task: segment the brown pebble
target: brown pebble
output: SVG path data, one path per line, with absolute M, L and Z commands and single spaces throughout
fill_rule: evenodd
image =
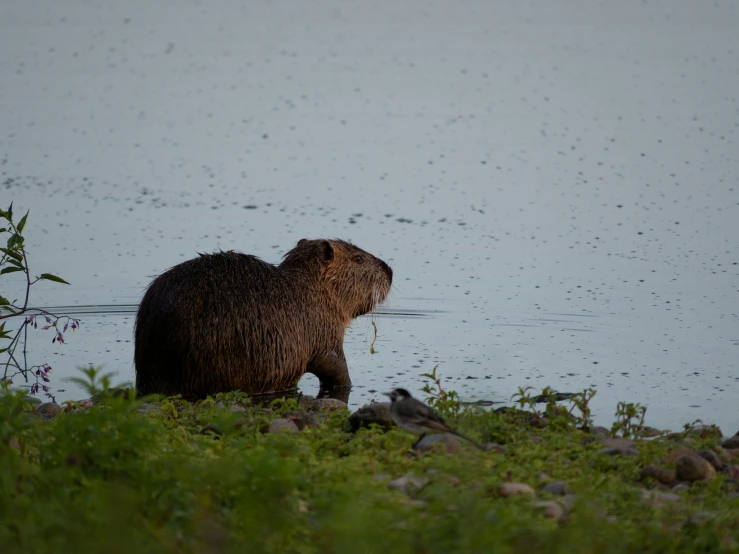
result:
M 442 434 L 435 434 L 426 436 L 415 445 L 414 450 L 420 452 L 433 452 L 451 454 L 457 452 L 460 448 L 460 442 L 453 435 L 446 433 Z
M 676 479 L 688 481 L 711 480 L 716 476 L 716 471 L 712 465 L 701 457 L 694 455 L 688 456 L 680 456 L 675 460 L 676 470 Z
M 700 450 L 696 453 L 707 461 L 717 470 L 721 469 L 724 464 L 720 459 L 716 453 L 710 450 Z
M 538 502 L 534 502 L 534 505 L 542 509 L 543 513 L 546 517 L 559 520 L 561 518 L 565 515 L 565 511 L 563 507 L 557 502 L 551 501 L 540 501 Z
M 662 460 L 663 463 L 668 463 L 674 461 L 681 456 L 697 456 L 696 452 L 690 449 L 682 447 L 680 447 L 673 450 L 665 456 Z
M 730 459 L 735 460 L 733 459 L 739 460 L 739 448 L 733 448 L 735 449 L 727 448 L 726 447 L 725 451 L 728 455 Z
M 638 451 L 634 448 L 630 447 L 624 448 L 612 447 L 610 448 L 605 448 L 599 451 L 599 454 L 609 455 L 616 456 L 631 456 L 635 457 L 639 455 Z
M 501 496 L 506 497 L 517 495 L 522 495 L 524 494 L 534 496 L 536 491 L 531 487 L 524 483 L 519 483 L 511 482 L 509 483 L 504 483 L 499 487 L 498 491 Z
M 726 449 L 739 449 L 739 432 L 733 436 L 729 438 L 722 441 L 721 446 Z
M 659 507 L 665 504 L 670 504 L 679 502 L 681 498 L 677 494 L 657 491 L 642 490 L 642 499 L 649 501 L 655 507 Z
M 266 432 L 271 433 L 281 433 L 283 432 L 294 433 L 299 431 L 295 423 L 289 419 L 277 418 L 270 422 Z
M 625 449 L 636 445 L 635 441 L 625 439 L 615 438 L 607 438 L 602 440 L 603 446 L 617 448 L 621 449 Z
M 36 407 L 36 413 L 44 415 L 57 416 L 61 411 L 61 407 L 57 403 L 53 402 L 49 402 L 41 404 Z
M 399 490 L 408 493 L 419 490 L 426 486 L 429 482 L 429 479 L 422 477 L 405 475 L 392 481 L 388 484 L 388 488 L 395 490 Z
M 640 478 L 643 479 L 652 478 L 665 485 L 672 483 L 675 479 L 675 473 L 669 470 L 655 465 L 651 465 L 642 469 L 640 473 Z
M 283 418 L 292 421 L 301 432 L 305 427 L 310 427 L 317 428 L 318 424 L 315 418 L 310 414 L 301 410 L 302 411 L 294 411 L 288 412 L 283 415 Z

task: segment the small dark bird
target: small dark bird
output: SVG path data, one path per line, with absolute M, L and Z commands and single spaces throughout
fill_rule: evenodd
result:
M 449 433 L 461 438 L 484 450 L 481 445 L 457 432 L 448 426 L 441 417 L 428 406 L 416 399 L 405 389 L 399 387 L 388 393 L 383 393 L 391 399 L 391 417 L 397 426 L 415 435 L 420 435 L 419 439 L 413 444 L 413 449 L 428 433 Z

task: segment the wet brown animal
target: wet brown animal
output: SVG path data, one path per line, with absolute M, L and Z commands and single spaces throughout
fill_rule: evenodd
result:
M 343 349 L 344 334 L 352 319 L 370 312 L 387 297 L 392 283 L 392 270 L 385 262 L 345 241 L 302 239 L 277 267 L 254 256 L 231 252 L 206 254 L 173 267 L 155 279 L 148 288 L 142 300 L 136 317 L 135 344 L 136 387 L 139 394 L 154 393 L 195 397 L 236 390 L 252 394 L 281 391 L 293 388 L 304 373 L 312 373 L 320 379 L 322 395 L 349 389 L 351 382 Z

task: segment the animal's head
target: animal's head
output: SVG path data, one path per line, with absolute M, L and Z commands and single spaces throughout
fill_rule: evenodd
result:
M 392 284 L 392 269 L 382 260 L 348 242 L 340 240 L 313 240 L 301 239 L 296 247 L 286 254 L 280 268 L 287 268 L 301 266 L 316 271 L 322 283 L 336 301 L 340 308 L 347 315 L 347 321 L 372 311 L 387 298 Z
M 405 389 L 401 388 L 397 388 L 388 393 L 382 393 L 387 396 L 388 396 L 393 403 L 399 401 L 409 398 L 412 398 L 410 393 Z

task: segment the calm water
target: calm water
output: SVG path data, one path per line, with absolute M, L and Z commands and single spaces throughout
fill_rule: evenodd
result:
M 3 4 L 0 26 L 0 204 L 32 209 L 26 237 L 34 273 L 57 272 L 73 285 L 40 284 L 32 293 L 36 304 L 84 311 L 82 328 L 58 347 L 40 330 L 32 334 L 29 355 L 33 362 L 50 361 L 59 400 L 83 396 L 64 380 L 81 364 L 102 364 L 122 381 L 133 380 L 133 311 L 151 277 L 201 251 L 236 249 L 275 262 L 302 237 L 342 237 L 385 259 L 395 270 L 394 291 L 377 322 L 376 354 L 369 354 L 374 331 L 368 318 L 357 319 L 345 338 L 354 407 L 399 384 L 416 391 L 435 364 L 446 383 L 466 400 L 508 400 L 519 386 L 552 386 L 561 391 L 599 390 L 593 404 L 598 422 L 609 425 L 618 400 L 646 403 L 648 425 L 676 428 L 699 417 L 732 433 L 739 429 L 739 61 L 739 5 L 731 2 L 604 2 L 531 0 L 444 2 L 252 1 L 248 2 L 31 0 Z M 14 294 L 18 282 L 2 278 L 3 296 Z M 317 391 L 317 380 L 309 375 L 300 384 L 309 393 Z

